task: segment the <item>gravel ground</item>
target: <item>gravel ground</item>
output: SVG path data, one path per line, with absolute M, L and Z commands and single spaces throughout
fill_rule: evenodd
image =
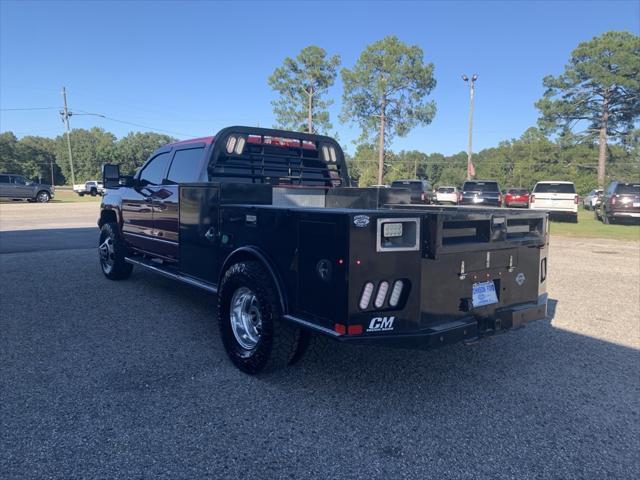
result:
M 268 376 L 250 377 L 238 372 L 225 357 L 214 322 L 215 298 L 140 270 L 125 282 L 109 282 L 100 274 L 94 248 L 0 254 L 0 478 L 172 478 L 233 478 L 254 479 L 307 478 L 433 478 L 540 479 L 640 478 L 640 353 L 640 252 L 636 243 L 553 238 L 548 278 L 552 319 L 532 323 L 524 329 L 493 337 L 472 346 L 455 346 L 427 352 L 329 344 L 325 358 L 305 358 L 300 364 Z

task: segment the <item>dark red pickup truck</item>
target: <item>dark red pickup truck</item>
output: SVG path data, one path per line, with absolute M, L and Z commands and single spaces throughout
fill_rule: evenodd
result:
M 232 126 L 211 137 L 175 143 L 157 150 L 134 176 L 120 176 L 118 166 L 105 165 L 103 173 L 106 190 L 98 223 L 100 228 L 99 251 L 101 268 L 107 278 L 114 280 L 127 278 L 135 265 L 218 295 L 217 319 L 223 344 L 232 362 L 244 372 L 256 373 L 290 364 L 302 356 L 313 333 L 328 336 L 338 341 L 428 348 L 476 338 L 545 317 L 548 238 L 546 213 L 497 209 L 412 205 L 408 189 L 351 188 L 342 149 L 332 138 L 293 132 Z

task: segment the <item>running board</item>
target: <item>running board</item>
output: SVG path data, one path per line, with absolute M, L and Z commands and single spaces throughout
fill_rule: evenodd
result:
M 218 290 L 217 286 L 197 279 L 190 276 L 174 272 L 160 265 L 156 264 L 150 260 L 127 257 L 125 257 L 125 261 L 128 263 L 145 268 L 156 273 L 188 285 L 194 286 L 215 294 Z

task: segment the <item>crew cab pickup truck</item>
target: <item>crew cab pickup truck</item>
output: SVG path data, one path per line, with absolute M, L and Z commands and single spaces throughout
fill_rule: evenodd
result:
M 48 185 L 26 180 L 23 175 L 9 174 L 0 174 L 0 199 L 13 200 L 26 200 L 30 202 L 47 203 L 54 197 L 55 189 L 54 185 Z
M 83 195 L 88 194 L 92 196 L 101 195 L 104 193 L 104 188 L 103 183 L 93 180 L 85 182 L 84 184 L 73 184 L 73 191 L 80 196 L 85 196 Z
M 547 211 L 553 217 L 565 218 L 574 223 L 578 223 L 578 216 L 577 216 L 579 200 L 574 183 L 567 181 L 541 181 L 536 184 L 530 196 L 530 209 Z
M 221 340 L 231 361 L 244 372 L 255 374 L 291 364 L 301 357 L 314 333 L 347 343 L 427 348 L 476 339 L 545 317 L 548 243 L 547 214 L 540 212 L 410 204 L 411 191 L 400 188 L 351 188 L 343 152 L 337 142 L 329 137 L 277 130 L 230 126 L 211 137 L 173 143 L 155 151 L 134 176 L 120 176 L 118 165 L 104 165 L 103 174 L 106 189 L 99 218 L 99 262 L 104 275 L 111 280 L 127 279 L 136 265 L 218 296 L 217 319 Z

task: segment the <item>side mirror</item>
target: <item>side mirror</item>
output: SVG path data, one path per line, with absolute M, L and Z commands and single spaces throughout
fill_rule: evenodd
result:
M 104 164 L 102 169 L 103 183 L 104 188 L 116 188 L 120 186 L 120 174 L 119 165 L 109 164 Z

